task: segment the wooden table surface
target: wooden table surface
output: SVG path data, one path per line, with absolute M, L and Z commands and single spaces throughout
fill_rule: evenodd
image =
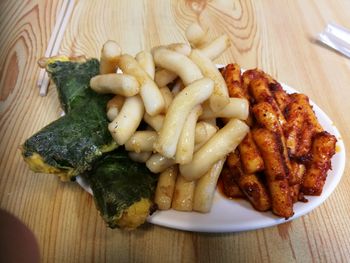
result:
M 108 229 L 98 213 L 91 197 L 74 183 L 62 183 L 54 175 L 32 173 L 23 161 L 18 147 L 27 138 L 42 127 L 59 117 L 60 109 L 56 92 L 50 89 L 47 97 L 40 97 L 36 83 L 39 72 L 36 62 L 44 54 L 63 0 L 52 1 L 38 0 L 21 1 L 1 0 L 0 5 L 0 100 L 0 207 L 18 217 L 32 230 L 38 241 L 42 261 L 49 262 L 237 262 L 350 262 L 350 174 L 347 163 L 342 180 L 332 195 L 319 207 L 303 217 L 282 225 L 248 232 L 216 234 L 190 233 L 151 225 L 147 225 L 133 232 Z M 350 59 L 343 56 L 315 42 L 315 35 L 322 30 L 328 22 L 334 22 L 350 28 L 349 10 L 350 2 L 343 0 L 256 1 L 214 0 L 210 1 L 118 0 L 81 0 L 76 2 L 60 48 L 59 54 L 99 56 L 101 46 L 108 38 L 118 41 L 125 52 L 135 55 L 139 51 L 160 44 L 185 41 L 184 30 L 193 20 L 209 27 L 212 35 L 228 34 L 234 45 L 216 61 L 220 63 L 237 62 L 244 68 L 259 67 L 283 82 L 306 94 L 328 114 L 339 129 L 349 152 L 350 134 Z

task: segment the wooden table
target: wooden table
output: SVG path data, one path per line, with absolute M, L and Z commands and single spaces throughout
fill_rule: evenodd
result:
M 90 196 L 74 183 L 62 183 L 54 175 L 32 173 L 23 161 L 18 147 L 28 137 L 45 125 L 58 118 L 61 110 L 54 90 L 50 90 L 47 97 L 40 97 L 36 86 L 39 70 L 36 62 L 44 54 L 63 0 L 51 1 L 40 0 L 24 1 L 1 0 L 0 5 L 0 47 L 0 207 L 12 213 L 24 222 L 34 233 L 38 241 L 42 260 L 48 262 L 219 262 L 350 262 L 350 175 L 347 164 L 342 180 L 335 191 L 325 203 L 304 217 L 282 225 L 248 232 L 217 234 L 191 233 L 149 225 L 132 232 L 108 229 L 100 217 Z M 99 57 L 101 45 L 110 38 L 119 42 L 125 52 L 132 54 L 159 44 L 185 41 L 184 30 L 193 21 L 199 21 L 210 29 L 212 35 L 228 33 L 234 45 L 217 60 L 218 63 L 238 62 L 243 68 L 258 67 L 270 73 L 279 80 L 309 95 L 331 118 L 339 129 L 349 150 L 350 136 L 350 60 L 343 56 L 315 42 L 314 37 L 331 21 L 350 28 L 349 11 L 350 1 L 300 1 L 227 1 L 223 0 L 201 1 L 128 0 L 120 1 L 105 0 L 76 1 L 59 53 L 70 55 L 85 54 L 92 57 Z

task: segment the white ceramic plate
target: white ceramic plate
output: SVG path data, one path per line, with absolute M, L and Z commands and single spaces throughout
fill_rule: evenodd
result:
M 218 191 L 215 193 L 213 205 L 211 212 L 205 214 L 194 212 L 181 212 L 173 210 L 162 211 L 158 211 L 148 218 L 149 223 L 171 228 L 189 231 L 202 232 L 236 232 L 263 228 L 280 224 L 297 218 L 308 213 L 325 201 L 335 189 L 342 177 L 345 165 L 345 147 L 341 135 L 329 117 L 315 104 L 312 101 L 311 103 L 320 123 L 325 130 L 336 136 L 337 140 L 337 151 L 332 160 L 332 170 L 328 172 L 327 179 L 321 196 L 314 197 L 312 196 L 305 196 L 309 201 L 306 203 L 299 202 L 294 205 L 294 216 L 287 220 L 277 217 L 270 212 L 259 212 L 255 210 L 248 201 L 238 199 L 230 200 L 222 196 Z M 78 177 L 77 182 L 85 189 L 91 193 L 91 189 Z M 289 93 L 297 92 L 283 83 L 283 88 Z

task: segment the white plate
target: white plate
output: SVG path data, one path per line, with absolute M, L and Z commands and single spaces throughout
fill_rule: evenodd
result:
M 150 223 L 171 228 L 189 231 L 202 232 L 236 232 L 263 228 L 276 225 L 290 221 L 308 213 L 315 208 L 322 204 L 330 195 L 334 191 L 340 180 L 343 174 L 345 165 L 345 147 L 340 133 L 331 120 L 316 104 L 311 101 L 311 103 L 320 123 L 325 130 L 336 136 L 338 141 L 336 147 L 337 151 L 332 160 L 332 170 L 329 171 L 321 196 L 305 196 L 309 201 L 306 203 L 299 202 L 294 205 L 294 216 L 287 220 L 277 217 L 270 212 L 259 212 L 255 210 L 248 201 L 238 199 L 230 200 L 222 196 L 218 191 L 215 193 L 213 205 L 211 212 L 205 214 L 194 212 L 181 212 L 173 210 L 161 211 L 157 211 L 146 220 Z M 91 188 L 78 177 L 77 181 L 82 187 L 91 193 Z M 298 92 L 282 83 L 283 88 L 289 93 Z

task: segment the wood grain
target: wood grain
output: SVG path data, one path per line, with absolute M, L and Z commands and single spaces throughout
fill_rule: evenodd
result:
M 336 190 L 324 204 L 306 216 L 280 226 L 246 232 L 222 234 L 207 234 L 184 232 L 151 225 L 146 225 L 133 233 L 108 229 L 96 211 L 92 198 L 74 183 L 61 183 L 55 176 L 32 173 L 22 160 L 18 147 L 26 138 L 59 116 L 60 110 L 55 90 L 50 90 L 47 97 L 41 98 L 35 85 L 39 71 L 36 62 L 45 52 L 62 0 L 54 1 L 35 0 L 29 1 L 18 1 L 2 0 L 0 6 L 2 11 L 0 21 L 0 207 L 17 216 L 33 231 L 38 241 L 43 262 L 237 262 L 348 262 L 350 255 L 350 231 L 348 226 L 350 215 L 350 177 L 348 163 L 343 178 Z M 85 1 L 81 0 L 76 3 L 60 49 L 60 54 L 99 56 L 101 45 L 108 39 L 116 40 L 126 53 L 135 54 L 139 51 L 160 44 L 185 41 L 184 30 L 192 21 L 197 21 L 208 27 L 212 36 L 228 33 L 234 45 L 216 62 L 220 63 L 237 62 L 244 68 L 262 68 L 283 82 L 306 94 L 327 112 L 341 132 L 342 138 L 349 150 L 350 107 L 348 100 L 350 96 L 350 60 L 314 42 L 314 36 L 323 29 L 326 23 L 332 21 L 350 28 L 348 16 L 350 1 L 314 1 L 262 1 L 189 0 L 183 1 L 97 0 Z

